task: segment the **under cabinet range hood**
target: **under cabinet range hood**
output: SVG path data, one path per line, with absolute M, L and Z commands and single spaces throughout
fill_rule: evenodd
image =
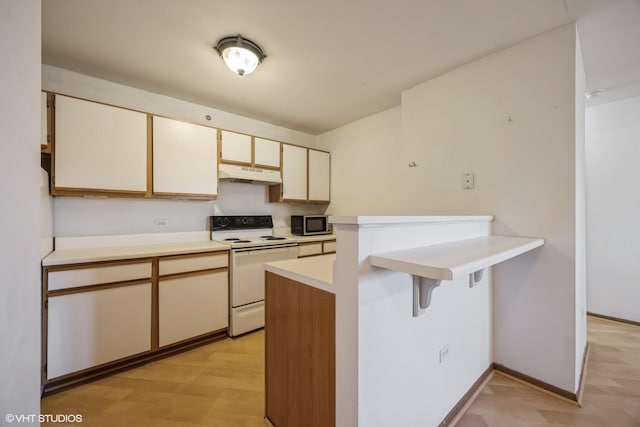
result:
M 237 182 L 268 185 L 278 184 L 283 183 L 279 171 L 266 169 L 254 168 L 246 166 L 233 165 L 229 164 L 219 164 L 219 179 L 228 181 Z

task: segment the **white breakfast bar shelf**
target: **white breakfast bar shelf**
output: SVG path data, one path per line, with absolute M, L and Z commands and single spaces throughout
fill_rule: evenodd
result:
M 383 253 L 369 256 L 369 261 L 372 266 L 411 274 L 413 278 L 413 317 L 420 316 L 430 304 L 433 290 L 441 284 L 442 280 L 453 280 L 464 275 L 469 275 L 469 287 L 475 286 L 482 278 L 484 269 L 522 254 L 543 245 L 545 240 L 538 238 L 516 237 L 508 236 L 491 235 L 475 238 Z

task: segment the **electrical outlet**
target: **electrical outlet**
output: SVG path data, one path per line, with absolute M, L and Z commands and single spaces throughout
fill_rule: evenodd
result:
M 449 348 L 448 344 L 447 344 L 440 349 L 439 354 L 439 363 L 441 364 L 448 358 L 449 354 Z
M 170 222 L 166 219 L 154 219 L 154 224 L 155 228 L 164 228 L 168 227 L 169 223 Z
M 473 173 L 465 173 L 463 176 L 463 189 L 474 189 L 475 183 L 475 174 Z

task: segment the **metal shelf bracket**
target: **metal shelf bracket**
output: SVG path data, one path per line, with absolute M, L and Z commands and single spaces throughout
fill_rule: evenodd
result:
M 431 297 L 433 290 L 441 284 L 441 280 L 434 279 L 413 275 L 413 318 L 424 314 L 431 301 Z
M 469 274 L 469 288 L 473 288 L 474 287 L 482 280 L 483 276 L 484 269 L 480 269 L 482 270 L 479 270 Z

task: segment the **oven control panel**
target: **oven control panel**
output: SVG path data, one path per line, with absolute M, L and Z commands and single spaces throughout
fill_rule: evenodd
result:
M 232 230 L 242 230 L 261 229 L 272 228 L 273 224 L 272 215 L 255 215 L 253 216 L 211 216 L 210 219 L 212 231 Z

